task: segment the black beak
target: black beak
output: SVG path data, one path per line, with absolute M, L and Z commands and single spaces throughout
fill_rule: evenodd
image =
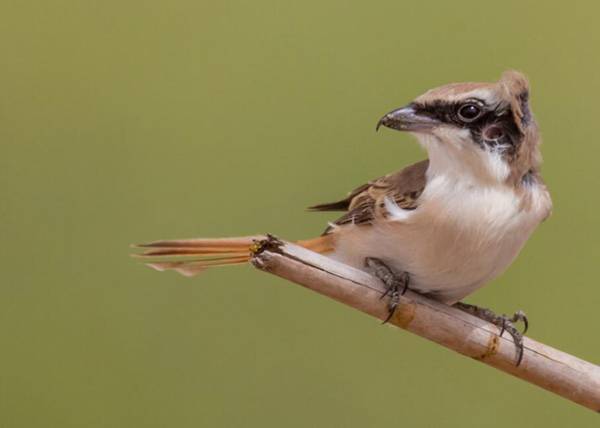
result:
M 417 113 L 411 104 L 406 106 L 392 111 L 382 117 L 377 124 L 376 129 L 377 130 L 382 126 L 401 131 L 425 132 L 435 127 L 439 122 L 431 117 Z

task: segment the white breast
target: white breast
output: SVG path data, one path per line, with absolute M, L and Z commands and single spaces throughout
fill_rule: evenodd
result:
M 550 208 L 550 199 L 545 189 L 538 185 L 530 186 L 525 197 L 531 198 L 532 204 L 523 204 L 523 197 L 507 186 L 476 186 L 467 181 L 450 180 L 443 175 L 431 179 L 421 197 L 419 207 L 413 211 L 405 211 L 398 208 L 390 210 L 394 215 L 391 219 L 379 221 L 372 226 L 348 226 L 337 229 L 336 251 L 331 257 L 363 269 L 365 257 L 379 257 L 396 270 L 409 272 L 411 279 L 410 288 L 451 304 L 461 299 L 503 272 L 515 258 L 536 226 L 546 217 Z

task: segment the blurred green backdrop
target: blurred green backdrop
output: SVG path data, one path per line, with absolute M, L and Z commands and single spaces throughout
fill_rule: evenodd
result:
M 504 312 L 524 308 L 532 321 L 531 336 L 595 362 L 600 362 L 598 333 L 599 267 L 598 185 L 600 68 L 598 2 L 485 2 L 473 1 L 433 2 L 254 1 L 5 1 L 0 8 L 1 93 L 0 100 L 1 265 L 0 308 L 0 427 L 89 427 L 308 426 L 531 427 L 598 426 L 598 416 L 541 390 L 393 328 L 281 280 L 244 267 L 211 271 L 195 279 L 153 272 L 128 258 L 128 243 L 153 239 L 272 232 L 289 239 L 319 234 L 331 215 L 305 213 L 304 206 L 341 197 L 351 187 L 425 156 L 409 136 L 389 131 L 373 133 L 377 118 L 431 87 L 453 81 L 496 79 L 507 67 L 526 71 L 532 82 L 533 106 L 545 137 L 545 177 L 555 197 L 555 214 L 540 228 L 509 272 L 469 300 Z

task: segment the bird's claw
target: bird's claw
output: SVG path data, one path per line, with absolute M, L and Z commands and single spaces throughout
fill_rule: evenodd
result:
M 367 257 L 365 260 L 365 266 L 369 268 L 377 278 L 381 280 L 385 284 L 386 288 L 385 292 L 380 296 L 380 300 L 390 295 L 390 300 L 388 306 L 388 315 L 382 324 L 386 324 L 393 316 L 400 302 L 400 296 L 404 295 L 408 288 L 409 282 L 409 274 L 405 272 L 398 274 L 391 269 L 380 259 L 372 257 Z
M 514 341 L 517 352 L 516 366 L 520 365 L 522 361 L 524 353 L 523 336 L 526 332 L 528 330 L 529 324 L 528 318 L 524 312 L 520 310 L 514 313 L 512 317 L 508 317 L 507 315 L 497 315 L 491 310 L 473 305 L 457 302 L 454 306 L 466 312 L 495 325 L 500 329 L 500 338 L 506 331 L 510 334 Z M 516 328 L 515 323 L 520 321 L 524 322 L 524 328 L 522 333 Z

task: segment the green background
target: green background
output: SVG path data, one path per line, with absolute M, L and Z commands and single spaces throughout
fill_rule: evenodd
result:
M 305 206 L 339 197 L 354 186 L 424 157 L 410 136 L 391 131 L 373 132 L 378 117 L 431 87 L 453 81 L 494 80 L 508 67 L 526 71 L 532 82 L 532 104 L 544 134 L 545 175 L 556 208 L 506 274 L 468 300 L 506 312 L 524 308 L 532 321 L 531 336 L 588 360 L 600 362 L 598 331 L 599 184 L 600 64 L 597 2 L 452 1 L 435 2 L 251 1 L 4 1 L 0 7 L 0 180 L 2 201 L 0 205 L 0 427 L 303 427 L 307 426 L 530 427 L 598 426 L 598 415 L 528 384 L 394 328 L 380 326 L 376 320 L 279 279 L 244 267 L 214 270 L 194 279 L 154 272 L 129 259 L 128 243 L 163 238 L 231 235 L 272 232 L 291 240 L 319 234 L 332 215 L 305 213 Z

